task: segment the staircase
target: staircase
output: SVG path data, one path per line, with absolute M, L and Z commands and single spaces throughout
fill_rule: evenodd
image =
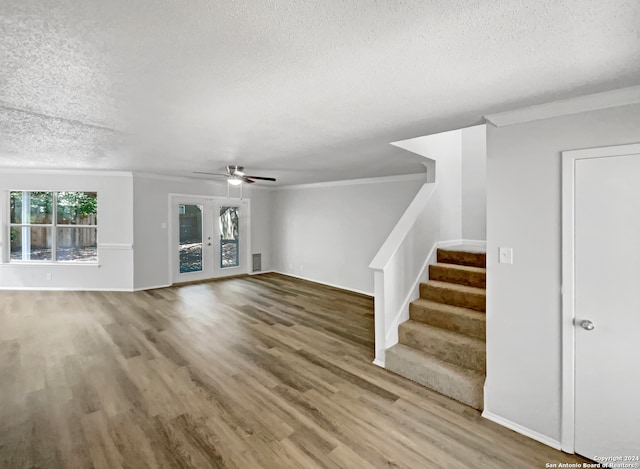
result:
M 420 285 L 420 298 L 410 304 L 410 319 L 399 326 L 399 343 L 386 351 L 385 368 L 481 411 L 483 404 L 483 388 L 486 371 L 485 317 L 486 299 L 486 253 L 453 247 L 437 250 L 437 264 L 429 266 L 429 281 Z

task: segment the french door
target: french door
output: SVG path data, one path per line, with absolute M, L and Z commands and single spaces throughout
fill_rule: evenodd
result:
M 179 196 L 173 196 L 171 200 L 172 233 L 171 246 L 173 283 L 193 281 L 247 273 L 249 264 L 250 243 L 248 226 L 249 220 L 249 204 L 247 200 L 230 198 Z

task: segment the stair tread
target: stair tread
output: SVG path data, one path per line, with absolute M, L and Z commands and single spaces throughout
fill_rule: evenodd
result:
M 431 365 L 440 369 L 448 370 L 460 375 L 466 376 L 472 378 L 476 378 L 484 380 L 485 374 L 479 371 L 474 370 L 451 363 L 441 359 L 431 354 L 411 347 L 404 344 L 399 343 L 390 348 L 387 353 L 392 350 L 401 350 L 405 353 L 419 359 L 420 361 L 426 365 Z
M 482 340 L 486 340 L 486 314 L 483 312 L 424 299 L 419 299 L 412 302 L 409 309 L 409 319 L 443 329 L 455 332 Z
M 472 272 L 482 273 L 486 273 L 486 268 L 482 267 L 477 267 L 458 264 L 445 263 L 441 262 L 436 262 L 433 266 L 448 268 L 465 271 Z
M 471 309 L 437 302 L 430 300 L 420 298 L 412 302 L 415 305 L 430 309 L 434 309 L 468 317 L 474 319 L 480 319 L 486 321 L 486 313 Z
M 443 263 L 461 265 L 466 265 L 478 267 L 486 267 L 486 252 L 482 252 L 471 250 L 437 248 L 437 261 Z
M 483 386 L 485 379 L 484 373 L 447 362 L 427 353 L 402 344 L 397 344 L 386 351 L 386 368 L 391 371 L 451 398 L 477 409 L 481 410 L 483 406 Z
M 429 265 L 428 276 L 430 280 L 470 286 L 484 289 L 486 286 L 486 268 L 456 264 L 452 264 L 441 260 L 441 262 Z
M 429 280 L 422 285 L 430 285 L 434 287 L 455 290 L 466 293 L 477 294 L 481 295 L 486 296 L 486 289 L 477 287 L 472 287 L 464 285 L 454 283 L 438 281 L 434 280 Z
M 417 321 L 409 319 L 401 324 L 399 326 L 407 329 L 411 329 L 418 332 L 423 335 L 428 335 L 432 337 L 439 338 L 455 345 L 464 346 L 474 348 L 484 352 L 486 348 L 486 343 L 479 339 L 456 332 L 444 329 Z

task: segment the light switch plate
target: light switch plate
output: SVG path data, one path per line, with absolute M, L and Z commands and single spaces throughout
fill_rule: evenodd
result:
M 513 249 L 508 247 L 500 247 L 499 250 L 499 263 L 506 264 L 513 264 Z

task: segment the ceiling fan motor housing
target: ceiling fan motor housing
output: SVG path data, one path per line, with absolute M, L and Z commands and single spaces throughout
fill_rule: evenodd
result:
M 236 174 L 240 176 L 244 175 L 244 167 L 240 166 L 232 165 L 230 165 L 226 167 L 227 171 L 230 175 L 236 175 Z

